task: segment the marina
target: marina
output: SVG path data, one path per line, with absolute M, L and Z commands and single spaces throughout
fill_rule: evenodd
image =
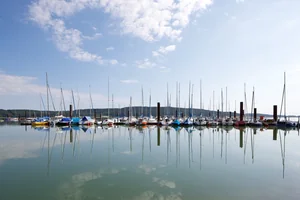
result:
M 300 178 L 298 157 L 300 137 L 298 129 L 256 128 L 249 128 L 188 126 L 184 127 L 136 126 L 78 126 L 72 127 L 24 126 L 8 124 L 1 124 L 0 129 L 0 184 L 1 188 L 0 199 L 117 199 L 202 199 L 256 199 L 260 198 L 275 199 L 299 199 L 299 187 L 297 183 Z

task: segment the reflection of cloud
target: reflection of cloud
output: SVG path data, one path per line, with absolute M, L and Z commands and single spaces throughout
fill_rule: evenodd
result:
M 180 193 L 176 194 L 172 194 L 165 196 L 161 194 L 153 192 L 154 191 L 145 191 L 147 192 L 143 192 L 140 196 L 135 197 L 134 200 L 179 200 L 183 199 L 181 197 L 182 195 Z
M 59 195 L 61 199 L 70 199 L 79 200 L 83 199 L 83 195 L 82 187 L 88 182 L 102 178 L 104 175 L 111 174 L 116 174 L 120 172 L 121 171 L 125 171 L 126 169 L 127 168 L 123 168 L 120 170 L 116 169 L 106 170 L 108 171 L 101 170 L 94 172 L 85 172 L 78 174 L 72 175 L 71 180 L 62 184 L 59 189 Z M 112 186 L 112 183 L 107 185 Z
M 173 189 L 177 186 L 176 185 L 175 182 L 170 181 L 166 180 L 160 180 L 159 178 L 155 177 L 153 178 L 153 182 L 159 183 L 158 184 L 162 187 L 167 187 Z
M 120 153 L 123 154 L 129 155 L 134 154 L 134 152 L 128 151 L 124 151 Z
M 140 165 L 138 168 L 142 170 L 146 175 L 148 175 L 152 172 L 156 170 L 156 168 L 155 167 L 151 167 L 146 165 Z

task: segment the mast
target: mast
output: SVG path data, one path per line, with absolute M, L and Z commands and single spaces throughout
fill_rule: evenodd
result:
M 287 121 L 286 110 L 286 72 L 284 72 L 284 113 L 285 123 Z
M 225 111 L 225 118 L 227 115 L 227 111 L 228 113 L 227 106 L 227 85 L 226 88 L 226 104 L 225 108 L 226 106 Z
M 151 116 L 151 89 L 150 91 L 149 104 L 149 119 Z
M 244 113 L 245 119 L 246 119 L 246 115 L 248 113 L 248 110 L 247 110 L 246 83 L 244 83 L 245 113 Z M 246 113 L 246 114 L 245 113 Z
M 200 78 L 200 112 L 201 114 L 202 104 L 202 81 Z
M 178 102 L 179 106 L 178 104 L 179 109 L 178 113 L 179 112 L 180 115 L 180 82 L 179 84 L 179 97 Z
M 194 84 L 192 84 L 192 88 L 191 101 L 191 116 L 193 116 L 193 92 Z
M 110 115 L 109 110 L 109 76 L 108 79 L 108 119 L 109 117 L 109 113 Z
M 47 114 L 49 117 L 49 91 L 48 78 L 47 71 L 46 73 L 46 81 L 47 95 Z
M 191 105 L 191 82 L 189 82 L 189 100 L 188 104 L 189 112 L 189 116 L 191 114 L 190 107 L 191 107 L 190 103 Z
M 75 117 L 77 115 L 76 110 L 76 106 L 74 96 L 73 90 L 71 90 L 72 94 L 73 106 L 74 104 Z
M 77 94 L 78 100 L 77 104 L 78 112 L 78 117 L 80 117 L 80 111 L 79 107 L 80 99 L 78 88 L 77 89 Z
M 90 116 L 92 116 L 91 110 L 93 109 L 93 104 L 91 94 L 91 88 L 89 84 L 89 93 L 91 106 L 90 109 Z
M 168 82 L 167 85 L 167 113 L 166 113 L 168 117 L 169 113 L 169 97 L 168 86 Z
M 114 95 L 112 93 L 112 116 L 113 118 L 115 114 L 114 111 Z
M 213 89 L 213 118 L 214 118 L 215 104 L 215 91 Z
M 221 87 L 221 107 L 222 113 L 222 117 L 224 117 L 223 108 L 223 89 Z
M 143 112 L 144 104 L 144 100 L 143 89 L 143 85 L 141 89 L 142 97 L 142 102 L 141 115 L 143 118 Z

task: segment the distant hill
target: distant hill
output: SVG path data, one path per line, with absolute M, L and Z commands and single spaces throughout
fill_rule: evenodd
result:
M 45 116 L 48 114 L 44 111 L 32 110 L 27 110 L 23 109 L 19 110 L 8 110 L 0 109 L 0 118 L 13 117 L 34 117 Z M 97 118 L 100 118 L 100 114 L 103 117 L 108 115 L 108 108 L 102 108 L 100 109 L 99 108 L 92 110 L 88 109 L 84 109 L 78 110 L 73 111 L 73 116 L 78 116 L 80 111 L 80 116 L 90 115 L 93 116 L 96 114 Z M 132 108 L 134 116 L 139 116 L 143 113 L 144 116 L 149 116 L 150 111 L 152 116 L 157 116 L 157 107 L 151 107 L 151 110 L 148 106 L 143 108 L 136 106 Z M 119 108 L 109 109 L 109 115 L 114 117 L 119 116 L 127 116 L 128 114 L 129 107 L 125 107 L 123 108 Z M 203 117 L 209 116 L 216 116 L 217 112 L 208 110 L 193 109 L 193 115 L 198 117 L 201 113 Z M 169 108 L 165 107 L 161 107 L 161 115 L 174 115 L 175 117 L 176 112 L 176 108 L 172 107 Z M 57 115 L 62 114 L 69 117 L 69 111 L 63 112 L 61 113 L 57 111 L 49 111 L 50 118 Z M 179 108 L 181 109 L 177 109 L 178 113 L 180 112 L 181 115 L 188 116 L 189 114 L 189 109 Z M 259 112 L 258 116 L 273 117 L 269 114 L 260 114 Z M 225 113 L 220 112 L 220 116 L 224 116 Z M 292 117 L 298 117 L 296 116 L 289 116 Z M 239 116 L 238 112 L 236 116 Z M 233 117 L 233 111 L 232 114 Z M 228 114 L 229 116 L 229 111 Z

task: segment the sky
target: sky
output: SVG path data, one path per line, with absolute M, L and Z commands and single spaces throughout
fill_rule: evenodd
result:
M 193 107 L 200 108 L 200 79 L 202 83 L 203 109 L 221 108 L 221 90 L 223 90 L 223 110 L 226 111 L 226 96 L 225 92 L 227 86 L 227 110 L 235 110 L 235 101 L 238 108 L 239 101 L 245 101 L 244 84 L 246 84 L 246 91 L 248 111 L 251 107 L 253 87 L 255 91 L 255 106 L 260 113 L 272 113 L 272 107 L 276 104 L 280 109 L 284 79 L 284 72 L 286 72 L 287 114 L 300 114 L 300 95 L 298 91 L 300 72 L 300 1 L 291 0 L 125 0 L 13 0 L 0 2 L 0 109 L 41 109 L 41 95 L 46 105 L 46 72 L 56 111 L 61 109 L 61 89 L 62 87 L 66 105 L 72 103 L 72 91 L 78 108 L 91 108 L 90 91 L 94 108 L 104 108 L 108 106 L 121 107 L 128 106 L 132 95 L 133 105 L 142 105 L 141 87 L 144 92 L 144 105 L 148 106 L 151 93 L 151 105 L 161 102 L 162 106 L 166 105 L 167 83 L 171 97 L 171 105 L 176 107 L 176 82 L 180 82 L 180 107 L 188 107 L 189 81 L 194 85 Z M 108 102 L 108 78 L 110 99 Z M 216 95 L 213 102 L 213 90 Z M 50 109 L 54 109 L 50 101 Z

